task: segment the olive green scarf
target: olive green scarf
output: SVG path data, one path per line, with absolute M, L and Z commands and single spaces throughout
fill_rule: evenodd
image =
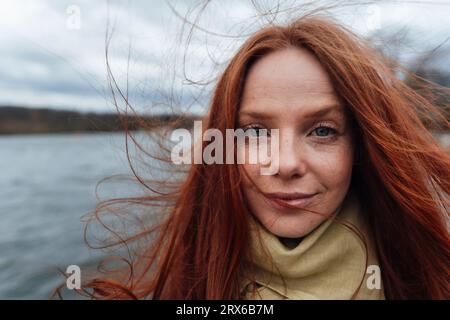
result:
M 242 292 L 245 299 L 384 299 L 384 294 L 378 267 L 378 263 L 373 246 L 373 241 L 360 210 L 360 205 L 354 192 L 351 188 L 341 205 L 332 216 L 304 238 L 300 243 L 293 248 L 285 246 L 278 237 L 271 233 L 252 217 L 250 225 L 250 249 L 253 259 L 250 269 L 256 283 L 256 292 L 252 294 L 252 282 L 249 277 L 243 277 Z M 367 245 L 367 257 L 364 244 L 358 236 L 341 223 L 345 221 L 347 226 L 354 225 L 364 237 Z M 261 244 L 265 246 L 275 264 L 271 264 L 271 259 L 264 254 Z M 258 231 L 262 242 L 258 242 Z M 277 273 L 277 268 L 282 276 Z

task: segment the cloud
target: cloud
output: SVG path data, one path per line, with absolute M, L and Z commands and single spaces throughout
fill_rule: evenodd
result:
M 245 40 L 245 36 L 267 22 L 267 17 L 261 17 L 257 11 L 274 9 L 279 2 L 281 11 L 278 18 L 280 22 L 290 18 L 289 11 L 283 12 L 284 8 L 293 7 L 299 1 L 255 1 L 258 5 L 254 7 L 250 1 L 210 1 L 204 9 L 201 1 L 143 1 L 31 0 L 3 0 L 0 15 L 1 43 L 0 54 L 0 104 L 14 104 L 99 111 L 114 111 L 106 80 L 105 43 L 108 20 L 113 35 L 110 45 L 109 59 L 112 70 L 121 88 L 125 90 L 127 81 L 132 99 L 141 110 L 175 96 L 180 104 L 193 103 L 196 110 L 200 110 L 206 106 L 212 86 L 192 86 L 187 84 L 185 77 L 198 82 L 214 80 L 240 44 Z M 389 28 L 395 25 L 408 23 L 423 31 L 421 42 L 427 41 L 432 44 L 442 40 L 450 26 L 448 9 L 450 4 L 424 1 L 423 3 L 405 2 L 387 4 L 379 2 L 375 5 L 362 7 L 357 10 L 351 7 L 335 11 L 337 17 L 361 33 L 371 32 L 375 28 Z M 71 5 L 79 9 L 80 29 L 72 29 L 67 25 L 74 13 L 66 11 Z M 198 24 L 199 28 L 192 29 L 189 24 L 184 24 L 172 9 Z M 201 94 L 199 102 L 193 102 L 197 94 Z M 234 37 L 221 37 L 221 33 Z

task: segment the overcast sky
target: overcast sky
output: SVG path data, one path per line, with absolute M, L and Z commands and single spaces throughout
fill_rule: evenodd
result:
M 2 0 L 0 15 L 0 105 L 15 105 L 91 111 L 114 111 L 108 86 L 105 59 L 106 30 L 112 35 L 109 52 L 109 62 L 120 87 L 126 92 L 127 76 L 130 100 L 138 111 L 146 111 L 170 100 L 175 105 L 188 105 L 192 103 L 194 112 L 201 111 L 205 106 L 214 79 L 247 35 L 268 21 L 258 13 L 271 11 L 279 4 L 280 11 L 276 21 L 282 23 L 299 14 L 298 5 L 312 1 L 210 1 L 197 20 L 198 28 L 191 30 L 189 24 L 184 24 L 179 16 L 185 16 L 191 21 L 195 21 L 205 1 L 143 0 L 139 1 L 35 0 Z M 361 6 L 343 6 L 330 12 L 342 22 L 364 36 L 379 31 L 394 30 L 405 25 L 412 30 L 414 45 L 409 50 L 414 53 L 442 42 L 450 35 L 450 0 L 436 1 L 376 1 L 372 4 Z M 192 85 L 187 79 L 197 82 L 213 81 L 208 85 Z M 204 90 L 198 103 L 192 101 Z M 320 5 L 331 1 L 314 1 Z M 340 1 L 347 4 L 353 1 Z

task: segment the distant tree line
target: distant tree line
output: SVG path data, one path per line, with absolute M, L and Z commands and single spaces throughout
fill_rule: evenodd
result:
M 417 38 L 415 30 L 403 27 L 401 28 L 381 29 L 373 33 L 369 38 L 371 41 L 380 52 L 394 61 L 401 61 L 401 55 L 405 52 L 415 52 L 416 54 L 412 60 L 402 64 L 411 74 L 408 74 L 402 79 L 407 85 L 438 107 L 446 119 L 450 122 L 450 66 L 448 63 L 450 55 L 449 37 L 434 47 L 426 49 L 416 46 Z M 434 123 L 432 128 L 442 131 L 448 131 L 449 129 L 446 123 L 438 120 L 438 129 Z M 429 128 L 429 119 L 420 114 L 424 124 Z M 416 50 L 412 50 L 415 46 Z
M 128 115 L 121 119 L 118 114 L 106 113 L 81 113 L 73 111 L 67 111 L 44 108 L 39 109 L 32 108 L 9 106 L 0 107 L 0 134 L 33 133 L 50 133 L 73 132 L 93 132 L 102 131 L 111 132 L 124 130 L 124 120 L 128 129 L 132 131 L 142 129 L 143 123 L 148 128 L 170 125 L 174 125 L 177 127 L 190 128 L 197 117 L 193 116 L 179 116 L 163 114 L 162 115 L 142 116 Z

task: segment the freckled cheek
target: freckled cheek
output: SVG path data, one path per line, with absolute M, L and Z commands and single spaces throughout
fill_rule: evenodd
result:
M 239 170 L 241 171 L 243 182 L 243 187 L 245 188 L 249 188 L 254 187 L 251 185 L 251 181 L 249 181 L 249 177 L 256 184 L 260 187 L 263 182 L 263 178 L 268 176 L 261 175 L 260 170 L 260 166 L 255 164 L 243 164 L 239 166 Z
M 352 148 L 350 144 L 343 144 L 332 149 L 310 152 L 309 162 L 312 170 L 320 177 L 323 183 L 328 185 L 329 187 L 342 184 L 346 182 L 350 179 L 352 171 L 353 157 Z
M 262 188 L 264 191 L 264 180 L 261 179 L 261 175 L 259 174 L 260 170 L 258 165 L 239 165 L 239 169 L 241 172 L 242 177 L 242 181 L 241 190 L 243 191 L 243 195 L 248 205 L 250 210 L 256 214 L 261 211 L 264 206 L 263 202 L 261 200 L 261 196 L 255 187 L 249 179 L 251 179 L 258 188 Z M 247 174 L 243 172 L 245 170 Z

